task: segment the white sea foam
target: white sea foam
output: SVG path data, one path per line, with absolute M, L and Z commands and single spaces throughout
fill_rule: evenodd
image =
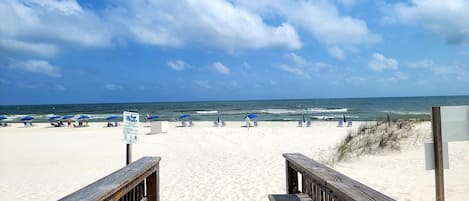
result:
M 197 114 L 216 114 L 219 112 L 216 110 L 212 110 L 214 111 L 196 111 Z
M 428 112 L 424 112 L 412 111 L 383 111 L 381 112 L 388 113 L 402 115 L 429 115 L 432 113 Z
M 309 108 L 308 111 L 314 113 L 344 113 L 348 111 L 348 109 L 346 108 Z

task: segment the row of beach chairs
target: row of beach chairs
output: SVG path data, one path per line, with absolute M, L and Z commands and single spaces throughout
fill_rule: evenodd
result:
M 338 123 L 337 127 L 344 127 L 344 121 L 338 121 Z M 347 121 L 346 124 L 347 122 L 346 127 L 352 127 L 352 121 Z

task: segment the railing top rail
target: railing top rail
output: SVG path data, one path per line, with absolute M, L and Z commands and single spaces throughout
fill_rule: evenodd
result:
M 162 157 L 144 157 L 114 172 L 107 176 L 102 178 L 95 182 L 59 200 L 60 201 L 76 201 L 81 200 L 92 201 L 103 200 L 111 196 L 115 193 L 131 184 L 138 183 L 134 180 L 142 180 L 146 178 L 150 173 L 155 171 L 158 164 Z
M 335 192 L 333 193 L 342 198 L 347 200 L 372 201 L 376 200 L 383 201 L 393 201 L 395 200 L 351 178 L 338 172 L 299 153 L 285 153 L 283 155 L 296 171 L 309 176 L 316 182 Z

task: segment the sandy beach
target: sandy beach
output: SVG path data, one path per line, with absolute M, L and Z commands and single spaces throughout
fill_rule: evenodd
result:
M 170 122 L 169 132 L 164 134 L 148 135 L 150 129 L 147 124 L 141 123 L 139 131 L 139 141 L 133 145 L 133 160 L 145 156 L 162 156 L 160 165 L 161 177 L 161 200 L 186 200 L 207 201 L 230 200 L 234 201 L 267 200 L 267 194 L 284 193 L 285 183 L 285 163 L 281 153 L 298 152 L 313 158 L 325 157 L 323 153 L 344 138 L 348 130 L 356 129 L 361 122 L 354 122 L 353 128 L 337 127 L 337 122 L 313 122 L 311 127 L 297 127 L 296 122 L 260 122 L 259 127 L 249 128 L 241 127 L 244 122 L 227 122 L 227 127 L 213 127 L 212 122 L 196 122 L 194 127 L 179 128 L 177 122 Z M 0 129 L 0 200 L 56 200 L 122 167 L 125 163 L 125 145 L 123 141 L 122 127 L 105 127 L 105 123 L 91 123 L 87 128 L 53 128 L 45 123 L 38 123 L 31 127 L 24 128 L 22 124 L 16 124 Z M 433 171 L 426 171 L 424 167 L 424 153 L 421 139 L 404 147 L 400 152 L 388 152 L 336 164 L 335 169 L 398 200 L 434 200 L 434 182 Z M 469 168 L 469 142 L 450 143 L 450 169 L 445 171 L 447 200 L 462 200 L 469 193 L 469 176 L 466 172 Z M 430 134 L 430 122 L 417 124 L 417 132 Z

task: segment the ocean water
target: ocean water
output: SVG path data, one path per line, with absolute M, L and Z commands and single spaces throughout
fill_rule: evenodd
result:
M 431 106 L 456 105 L 469 105 L 469 96 L 442 96 L 440 97 L 403 97 L 381 98 L 355 98 L 331 99 L 274 100 L 232 101 L 175 102 L 145 103 L 117 103 L 95 104 L 62 104 L 40 105 L 16 105 L 0 106 L 0 114 L 8 117 L 10 122 L 20 122 L 20 118 L 26 115 L 34 116 L 34 122 L 46 122 L 50 115 L 74 115 L 78 118 L 81 114 L 91 116 L 90 121 L 104 121 L 107 116 L 114 115 L 122 116 L 122 111 L 136 111 L 140 113 L 140 120 L 144 119 L 147 113 L 160 116 L 160 120 L 175 120 L 180 114 L 190 114 L 193 121 L 214 121 L 219 114 L 225 121 L 241 121 L 247 113 L 256 113 L 259 121 L 297 121 L 304 116 L 313 120 L 319 120 L 326 116 L 335 120 L 342 119 L 344 115 L 349 119 L 367 121 L 384 119 L 388 113 L 392 118 L 407 119 L 422 119 L 431 120 Z

